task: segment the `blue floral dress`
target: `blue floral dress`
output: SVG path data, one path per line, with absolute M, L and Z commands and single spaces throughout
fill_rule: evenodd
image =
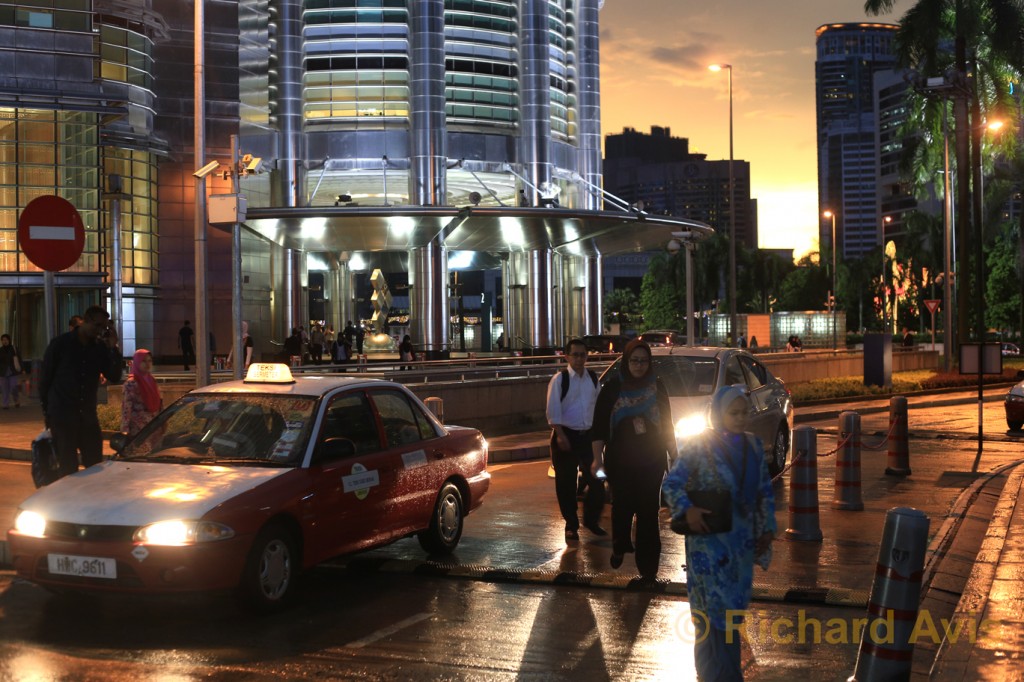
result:
M 771 559 L 771 550 L 755 558 L 755 540 L 766 532 L 776 532 L 774 496 L 762 442 L 755 435 L 708 431 L 702 437 L 690 439 L 680 447 L 679 456 L 663 484 L 663 490 L 671 508 L 673 518 L 680 518 L 692 505 L 686 490 L 713 489 L 728 486 L 732 491 L 734 512 L 732 530 L 726 533 L 686 536 L 687 587 L 692 612 L 703 613 L 718 630 L 726 630 L 726 611 L 747 609 L 752 593 L 754 561 L 766 569 Z M 737 618 L 730 618 L 730 625 L 741 621 Z

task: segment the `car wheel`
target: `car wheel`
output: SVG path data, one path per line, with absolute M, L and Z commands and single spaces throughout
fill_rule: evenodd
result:
M 423 549 L 432 554 L 449 554 L 457 547 L 463 531 L 464 519 L 463 498 L 459 490 L 454 484 L 446 483 L 438 496 L 432 516 L 430 525 L 428 529 L 419 533 L 417 537 Z
M 1007 424 L 1009 429 L 1013 431 L 1020 431 L 1024 426 L 1024 422 L 1020 421 L 1009 421 L 1008 419 Z
M 273 524 L 264 528 L 257 536 L 249 552 L 242 577 L 241 586 L 242 597 L 246 605 L 260 612 L 270 612 L 286 607 L 293 594 L 299 567 L 299 558 L 294 537 L 284 525 Z
M 770 476 L 773 478 L 779 474 L 785 467 L 789 443 L 789 436 L 788 431 L 785 426 L 780 426 L 775 436 L 773 443 L 771 456 L 768 467 Z

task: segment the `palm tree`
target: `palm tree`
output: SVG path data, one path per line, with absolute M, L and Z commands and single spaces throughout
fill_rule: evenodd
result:
M 949 66 L 953 67 L 953 106 L 957 179 L 958 262 L 964 271 L 969 261 L 970 226 L 981 224 L 981 196 L 976 196 L 972 211 L 971 184 L 979 185 L 978 177 L 973 179 L 971 169 L 980 166 L 982 131 L 982 106 L 1004 98 L 1009 81 L 1000 78 L 1007 70 L 1018 76 L 1024 69 L 1024 10 L 1018 0 L 920 0 L 903 15 L 897 35 L 898 58 L 904 67 L 918 71 L 923 76 L 945 76 Z M 957 304 L 960 339 L 968 338 L 968 286 L 960 286 Z M 892 10 L 896 0 L 865 0 L 865 12 L 876 15 Z M 978 305 L 977 333 L 980 339 L 984 334 L 983 304 L 980 288 L 976 282 Z M 975 243 L 979 262 L 983 240 L 980 229 L 976 229 Z M 952 64 L 947 47 L 950 38 L 953 42 Z

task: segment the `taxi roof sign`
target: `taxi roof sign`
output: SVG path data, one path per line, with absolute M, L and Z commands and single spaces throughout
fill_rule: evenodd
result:
M 268 383 L 283 384 L 296 383 L 288 365 L 281 363 L 252 363 L 247 371 L 244 383 Z

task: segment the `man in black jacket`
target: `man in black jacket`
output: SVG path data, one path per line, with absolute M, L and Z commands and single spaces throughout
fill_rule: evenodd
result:
M 101 373 L 109 383 L 120 383 L 122 375 L 123 364 L 116 331 L 107 312 L 99 306 L 92 306 L 85 312 L 83 323 L 75 329 L 53 339 L 45 351 L 40 386 L 40 395 L 46 426 L 50 429 L 59 465 L 58 477 L 69 475 L 78 470 L 79 452 L 84 468 L 102 461 L 102 436 L 97 413 L 97 394 Z

